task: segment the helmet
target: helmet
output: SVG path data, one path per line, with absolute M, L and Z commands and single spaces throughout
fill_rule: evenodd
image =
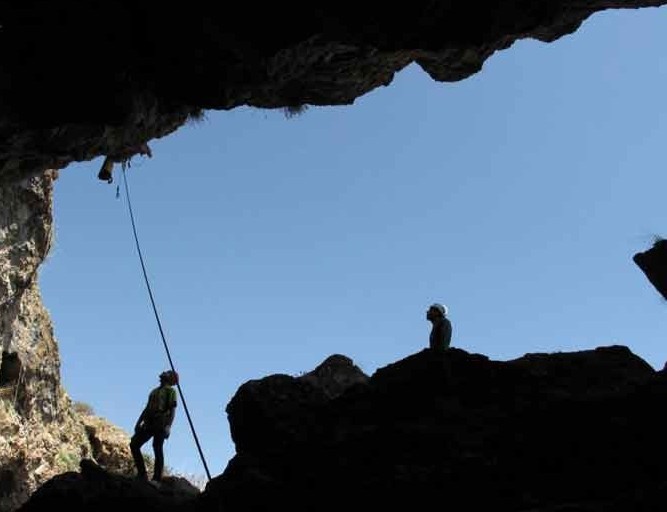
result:
M 178 384 L 179 380 L 179 378 L 178 373 L 172 370 L 167 370 L 169 371 L 162 372 L 159 376 L 161 380 L 165 380 L 166 383 L 170 385 L 174 385 Z
M 435 303 L 430 306 L 430 309 L 434 309 L 442 314 L 442 316 L 447 316 L 448 312 L 448 311 L 447 307 L 443 305 L 438 303 Z

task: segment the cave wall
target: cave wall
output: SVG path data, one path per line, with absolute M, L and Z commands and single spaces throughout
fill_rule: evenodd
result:
M 38 268 L 46 256 L 51 244 L 53 230 L 51 210 L 52 183 L 56 175 L 52 172 L 37 178 L 29 179 L 11 186 L 0 188 L 0 355 L 5 363 L 12 358 L 17 360 L 20 367 L 18 379 L 2 376 L 0 380 L 17 381 L 12 384 L 17 388 L 17 407 L 22 415 L 48 421 L 57 420 L 63 397 L 60 390 L 60 362 L 57 344 L 54 339 L 50 319 L 42 304 L 37 279 Z M 6 364 L 2 368 L 10 369 Z
M 52 190 L 56 172 L 48 172 L 40 176 L 0 188 L 0 357 L 1 363 L 0 388 L 0 511 L 12 510 L 25 500 L 35 488 L 55 474 L 75 468 L 81 456 L 90 456 L 90 448 L 85 429 L 72 408 L 72 402 L 61 385 L 59 352 L 49 315 L 43 305 L 37 279 L 39 266 L 47 255 L 52 242 Z

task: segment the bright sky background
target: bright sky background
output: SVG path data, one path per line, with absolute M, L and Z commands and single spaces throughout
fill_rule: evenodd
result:
M 415 65 L 403 70 L 389 87 L 378 88 L 347 107 L 313 107 L 290 120 L 279 110 L 238 109 L 230 112 L 208 112 L 206 120 L 151 143 L 154 158 L 135 157 L 128 176 L 138 229 L 151 283 L 186 398 L 212 473 L 220 474 L 234 454 L 224 408 L 242 383 L 276 373 L 295 375 L 311 370 L 332 353 L 347 354 L 367 374 L 427 347 L 430 327 L 424 313 L 434 300 L 448 304 L 454 332 L 452 345 L 504 361 L 532 352 L 576 351 L 614 344 L 626 345 L 658 370 L 667 359 L 667 306 L 630 258 L 652 244 L 654 235 L 667 235 L 666 163 L 667 9 L 600 13 L 587 21 L 578 32 L 549 45 L 525 40 L 492 57 L 479 74 L 457 84 L 436 83 Z M 141 273 L 124 196 L 115 197 L 121 174 L 112 186 L 96 179 L 101 158 L 63 170 L 55 188 L 55 246 L 40 273 L 42 289 L 61 349 L 63 382 L 70 395 L 129 432 L 167 362 Z M 184 474 L 204 474 L 182 406 L 165 449 L 167 465 Z

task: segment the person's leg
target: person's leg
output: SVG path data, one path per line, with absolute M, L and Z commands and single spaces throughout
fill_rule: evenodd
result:
M 131 451 L 137 471 L 137 476 L 141 478 L 147 478 L 147 473 L 144 460 L 141 451 L 141 447 L 152 437 L 152 433 L 144 429 L 140 429 L 131 437 L 130 447 Z
M 162 480 L 162 476 L 164 465 L 164 461 L 163 446 L 165 439 L 164 434 L 161 432 L 155 434 L 153 438 L 153 447 L 155 459 L 154 469 L 153 480 L 158 481 Z

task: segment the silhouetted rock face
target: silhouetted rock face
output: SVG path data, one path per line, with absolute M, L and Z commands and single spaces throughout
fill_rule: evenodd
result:
M 645 505 L 663 494 L 665 426 L 660 414 L 667 391 L 663 376 L 622 345 L 572 353 L 530 354 L 512 361 L 501 362 L 453 348 L 443 357 L 425 350 L 379 370 L 366 382 L 358 382 L 331 400 L 301 379 L 275 375 L 243 385 L 228 407 L 230 426 L 243 439 L 225 472 L 210 483 L 199 501 L 201 510 L 338 510 L 400 509 L 417 506 L 437 506 L 452 510 L 557 510 L 569 502 L 572 510 L 616 510 L 612 504 Z
M 667 300 L 667 240 L 662 239 L 655 242 L 651 248 L 645 251 L 636 253 L 632 258 L 635 263 L 645 275 L 649 281 L 663 297 Z
M 259 380 L 252 380 L 241 386 L 226 408 L 230 418 L 231 435 L 239 452 L 282 453 L 291 446 L 303 444 L 303 440 L 321 434 L 315 434 L 315 430 L 327 429 L 328 425 L 321 425 L 322 408 L 328 405 L 332 398 L 339 396 L 352 386 L 365 384 L 369 378 L 348 358 L 341 355 L 333 355 L 328 358 L 313 371 L 296 378 L 286 375 L 275 375 Z
M 626 512 L 636 510 L 663 510 L 667 492 L 667 426 L 662 410 L 667 400 L 667 377 L 621 345 L 570 353 L 530 354 L 515 360 L 502 362 L 454 348 L 443 355 L 424 350 L 378 370 L 368 379 L 346 356 L 334 355 L 312 372 L 299 377 L 275 375 L 245 383 L 229 403 L 228 416 L 238 451 L 222 475 L 214 478 L 196 498 L 178 500 L 96 470 L 99 481 L 94 486 L 90 475 L 66 475 L 52 480 L 37 493 L 20 512 L 42 512 L 61 505 L 68 510 L 82 510 L 81 496 L 87 496 L 88 511 L 111 502 L 115 510 L 178 510 L 184 512 L 313 511 L 409 510 L 418 507 L 438 507 L 449 511 L 576 512 Z M 330 392 L 330 383 L 337 383 L 335 394 Z
M 80 465 L 81 472 L 70 472 L 55 477 L 38 490 L 20 510 L 24 512 L 44 511 L 49 510 L 55 511 L 60 510 L 71 512 L 102 512 L 106 511 L 123 512 L 138 510 L 146 512 L 167 512 L 180 509 L 192 502 L 201 491 L 182 478 L 169 477 L 159 484 L 122 476 L 108 472 L 90 460 L 84 459 Z
M 336 398 L 353 386 L 360 384 L 366 384 L 369 379 L 353 362 L 350 358 L 339 354 L 335 354 L 329 357 L 314 370 L 299 377 L 300 380 L 307 382 L 322 390 L 328 398 Z

